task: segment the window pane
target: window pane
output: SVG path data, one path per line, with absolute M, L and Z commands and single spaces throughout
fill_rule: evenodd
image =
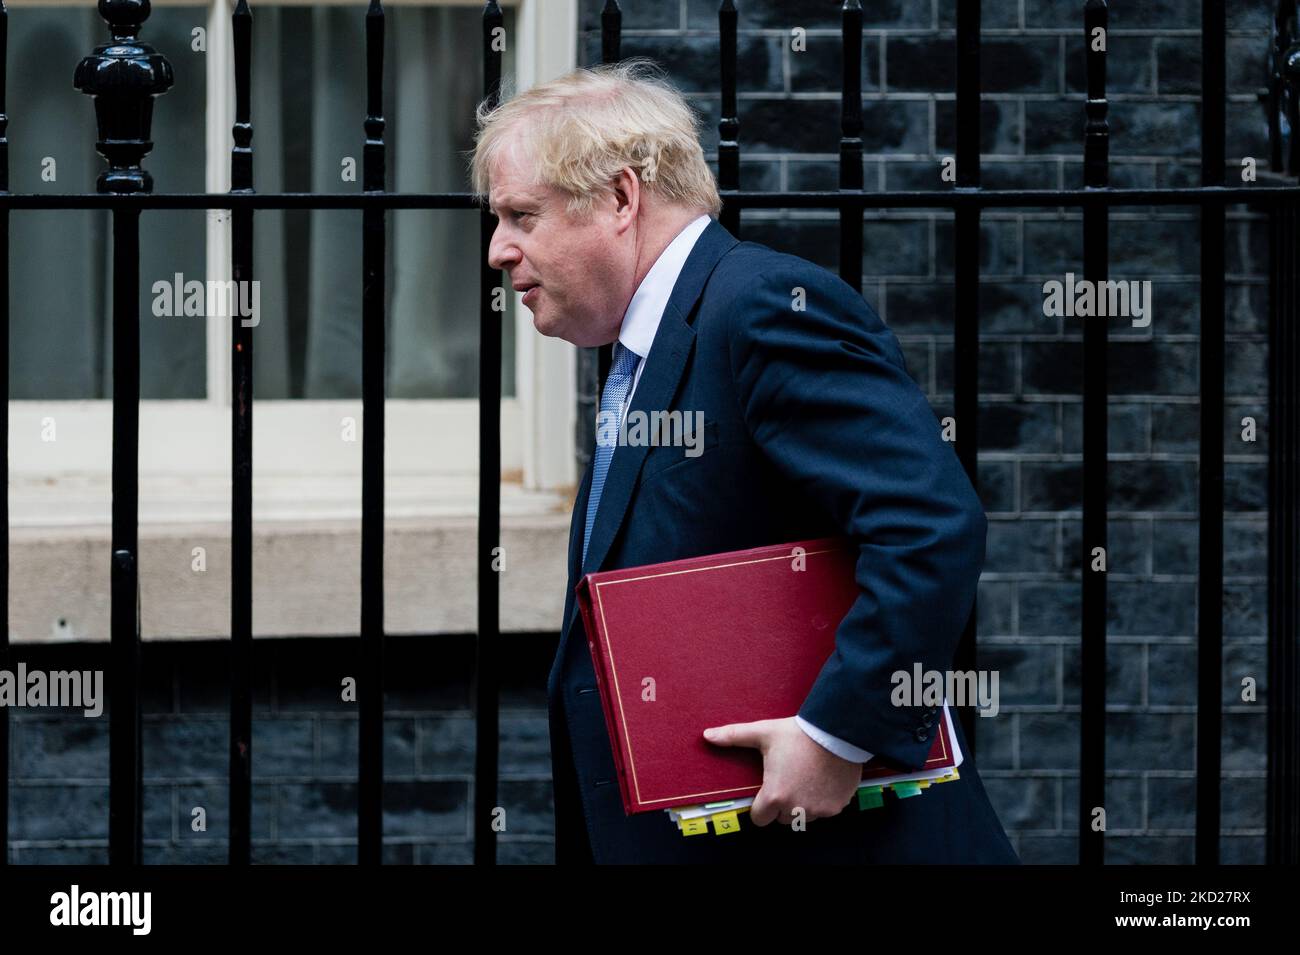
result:
M 358 193 L 361 189 L 365 107 L 365 8 L 359 7 L 259 7 L 255 12 L 252 104 L 255 188 L 262 192 Z M 260 211 L 256 217 L 254 274 L 261 284 L 261 318 L 254 340 L 256 394 L 262 398 L 355 399 L 361 396 L 361 211 Z M 478 391 L 479 311 L 479 232 L 477 212 L 403 210 L 386 216 L 387 394 L 395 398 L 477 397 Z M 387 189 L 400 192 L 466 191 L 466 164 L 482 82 L 481 21 L 477 7 L 395 7 L 386 8 L 384 117 L 387 148 Z M 514 395 L 513 299 L 503 322 L 503 393 Z M 513 44 L 502 69 L 513 74 Z M 507 31 L 513 30 L 513 11 L 506 12 Z
M 107 211 L 15 211 L 11 218 L 11 399 L 100 399 L 112 396 L 111 221 Z M 71 81 L 78 61 L 111 38 L 106 25 L 93 8 L 19 8 L 10 11 L 8 91 L 11 190 L 54 194 L 95 192 L 95 179 L 107 163 L 94 150 L 97 137 L 92 98 L 75 90 Z M 204 277 L 204 212 L 143 212 L 140 221 L 140 289 L 141 395 L 147 399 L 202 397 L 205 393 L 205 321 L 200 318 L 157 318 L 152 313 L 152 282 L 180 273 L 188 279 Z M 156 191 L 203 191 L 205 55 L 190 50 L 190 30 L 203 22 L 202 8 L 155 8 L 140 36 L 170 59 L 176 81 L 170 91 L 154 101 L 153 147 L 142 164 L 154 177 Z

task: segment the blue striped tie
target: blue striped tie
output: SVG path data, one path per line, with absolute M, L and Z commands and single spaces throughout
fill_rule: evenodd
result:
M 630 390 L 635 369 L 640 357 L 620 343 L 616 343 L 612 358 L 612 364 L 602 393 L 596 431 L 596 448 L 594 458 L 592 480 L 586 512 L 582 561 L 585 567 L 587 551 L 600 499 L 621 425 L 622 406 Z

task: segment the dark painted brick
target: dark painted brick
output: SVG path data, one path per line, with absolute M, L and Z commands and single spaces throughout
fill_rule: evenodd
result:
M 1106 78 L 1106 91 L 1108 96 L 1120 93 L 1152 93 L 1155 87 L 1155 72 L 1152 61 L 1153 37 L 1139 36 L 1110 38 L 1105 56 Z M 1085 93 L 1087 88 L 1087 51 L 1083 34 L 1081 29 L 1078 34 L 1066 37 L 1065 73 L 1066 89 L 1072 93 Z
M 1077 836 L 1040 836 L 1027 834 L 1021 836 L 1018 854 L 1025 865 L 1078 865 L 1079 859 Z
M 981 639 L 988 636 L 1009 635 L 1012 631 L 1012 614 L 1015 601 L 1015 584 L 1011 582 L 995 581 L 984 579 L 979 582 L 977 603 L 978 627 Z
M 1107 773 L 1105 781 L 1104 803 L 1106 832 L 1111 834 L 1119 830 L 1140 830 L 1144 828 L 1143 822 L 1144 810 L 1141 778 L 1129 775 L 1124 776 Z M 1079 817 L 1079 784 L 1075 779 L 1063 781 L 1062 790 L 1062 829 L 1075 832 Z M 1091 820 L 1093 807 L 1087 808 L 1087 815 Z
M 420 742 L 418 756 L 419 771 L 424 774 L 448 774 L 457 773 L 472 774 L 474 763 L 475 739 L 475 725 L 472 718 L 449 716 L 445 718 L 420 720 Z
M 1057 546 L 1057 523 L 1055 519 L 995 520 L 989 522 L 986 545 L 985 573 L 1037 573 L 1050 572 L 1053 568 Z
M 668 79 L 683 92 L 713 94 L 719 91 L 719 42 L 716 36 L 674 36 L 628 36 L 623 39 L 621 53 L 624 58 L 645 57 L 655 61 L 664 71 Z M 737 41 L 736 89 L 740 92 L 763 92 L 783 89 L 784 80 L 781 38 L 752 35 L 741 35 Z
M 251 746 L 258 776 L 299 776 L 310 775 L 315 768 L 314 739 L 314 720 L 298 718 L 254 720 Z
M 504 865 L 554 865 L 554 841 L 518 841 L 500 838 L 497 847 L 497 863 Z
M 1079 713 L 1018 713 L 1020 769 L 1025 770 L 1077 770 L 1079 758 Z
M 1025 143 L 1025 131 L 1022 127 L 1019 107 L 1013 102 L 1006 100 L 993 100 L 983 99 L 980 105 L 980 140 L 982 152 L 1020 154 Z M 956 147 L 956 101 L 944 99 L 935 102 L 935 148 L 942 154 L 954 154 Z
M 1079 633 L 1081 589 L 1077 582 L 1032 582 L 1026 581 L 1019 584 L 1019 631 L 1020 635 L 1075 636 Z
M 623 30 L 650 29 L 677 29 L 680 25 L 681 0 L 622 0 L 619 4 L 621 12 L 621 25 Z M 603 0 L 580 0 L 578 27 L 580 31 L 600 31 L 602 23 L 601 14 L 605 5 Z
M 40 865 L 46 866 L 59 865 L 65 866 L 104 865 L 108 865 L 108 849 L 106 844 L 101 846 L 33 847 L 24 847 L 16 850 L 15 862 L 19 864 Z
M 59 719 L 50 718 L 11 720 L 12 731 L 18 742 L 14 749 L 11 773 L 14 779 L 41 779 L 75 777 L 108 779 L 108 724 L 106 718 L 89 718 L 73 716 Z
M 1016 28 L 1020 26 L 1018 3 L 984 3 L 981 7 L 981 30 Z M 938 26 L 956 28 L 956 0 L 937 0 Z
M 1188 582 L 1133 582 L 1112 579 L 1108 581 L 1108 632 L 1114 635 L 1133 636 L 1146 636 L 1150 635 L 1175 636 L 1189 635 L 1195 632 L 1196 584 Z
M 1220 864 L 1225 865 L 1263 865 L 1267 859 L 1265 840 L 1263 836 L 1247 836 L 1223 835 L 1220 839 Z M 1257 820 L 1251 825 L 1257 825 Z
M 842 42 L 839 35 L 807 35 L 804 50 L 791 49 L 792 38 L 788 35 L 777 42 L 787 51 L 790 70 L 790 89 L 795 92 L 840 92 L 843 78 Z M 860 89 L 865 92 L 879 91 L 880 62 L 876 37 L 864 37 L 860 52 L 860 58 L 862 80 Z M 708 61 L 708 65 L 717 74 L 717 58 Z M 769 88 L 781 89 L 779 81 Z
M 1039 92 L 1055 92 L 1059 89 L 1058 68 L 1058 41 L 1052 37 L 1024 37 L 1010 38 L 988 37 L 982 39 L 980 55 L 982 93 Z M 944 91 L 955 89 L 955 82 Z
M 468 833 L 469 820 L 468 785 L 461 782 L 404 782 L 386 781 L 384 788 L 384 838 L 421 837 Z
M 1023 403 L 987 402 L 981 406 L 979 422 L 979 446 L 981 450 L 1014 451 L 1025 453 L 1054 453 L 1059 450 L 1057 405 L 1045 402 Z
M 473 865 L 473 844 L 469 842 L 445 841 L 421 844 L 417 846 L 416 864 L 441 865 Z
M 142 752 L 144 779 L 202 777 L 223 778 L 228 774 L 229 764 L 230 730 L 228 721 L 201 717 L 178 717 L 163 722 L 153 719 L 144 721 L 142 728 Z
M 738 31 L 758 29 L 790 29 L 797 26 L 807 29 L 838 27 L 841 21 L 841 3 L 828 0 L 811 0 L 796 2 L 789 0 L 748 0 L 738 5 Z M 687 0 L 688 29 L 718 29 L 718 4 L 712 0 Z M 903 5 L 902 0 L 880 5 L 885 8 L 882 14 L 872 13 L 870 17 L 864 15 L 864 26 L 875 21 L 878 15 L 902 17 L 912 4 Z M 929 25 L 928 11 L 925 19 L 915 25 Z M 910 17 L 904 22 L 911 23 Z
M 1223 713 L 1223 731 L 1221 737 L 1222 752 L 1221 767 L 1222 771 L 1244 771 L 1261 772 L 1267 770 L 1266 745 L 1267 733 L 1266 712 L 1263 706 L 1249 712 L 1232 711 Z
M 499 805 L 506 811 L 504 834 L 518 835 L 529 834 L 551 835 L 554 831 L 554 811 L 551 782 L 547 780 L 502 780 L 498 792 Z
M 1009 220 L 990 220 L 986 218 L 981 220 L 979 231 L 979 266 L 981 276 L 1015 274 L 1019 269 L 1020 248 L 1019 229 L 1016 222 Z M 934 258 L 936 275 L 950 276 L 954 274 L 955 251 L 954 246 L 954 228 L 951 218 L 939 218 L 935 224 L 935 238 L 936 248 Z M 993 331 L 982 318 L 981 331 Z M 981 284 L 981 296 L 987 287 Z
M 1266 643 L 1262 640 L 1246 642 L 1227 642 L 1223 648 L 1223 701 L 1225 705 L 1242 706 L 1267 705 L 1268 668 Z M 1245 699 L 1247 678 L 1253 682 L 1254 700 Z
M 980 393 L 985 394 L 1014 394 L 1016 390 L 1016 372 L 1017 344 L 986 342 L 980 348 L 978 367 Z M 935 369 L 936 389 L 938 397 L 951 396 L 953 389 L 953 377 L 954 359 L 952 347 L 945 343 L 938 343 L 935 350 Z M 998 428 L 1008 426 L 1007 412 L 993 412 L 993 426 L 995 435 Z M 985 405 L 981 408 L 981 421 L 985 420 L 993 406 Z M 981 431 L 980 449 L 987 449 Z
M 1199 29 L 1201 24 L 1199 0 L 1143 0 L 1143 2 L 1128 5 L 1110 4 L 1108 22 L 1110 28 L 1129 30 L 1148 27 L 1163 29 Z M 1031 28 L 1058 28 L 1068 31 L 1082 31 L 1083 9 L 1081 4 L 1064 3 L 1059 0 L 1025 0 L 1024 6 L 1025 26 Z M 1111 42 L 1122 42 L 1118 39 Z
M 1196 777 L 1173 777 L 1153 775 L 1148 778 L 1149 805 L 1148 824 L 1151 828 L 1166 829 L 1194 829 L 1196 820 Z
M 326 865 L 356 865 L 358 857 L 358 846 L 354 843 L 326 843 L 315 845 L 315 851 L 317 864 Z M 415 863 L 418 849 L 426 847 L 408 843 L 386 843 L 382 851 L 382 860 L 384 865 L 407 865 Z M 283 858 L 286 863 L 293 864 L 294 858 L 299 852 L 299 847 L 293 845 L 283 846 L 267 846 L 268 851 L 273 851 L 274 855 L 268 861 L 276 862 L 278 858 Z M 307 849 L 313 848 L 308 844 Z
M 319 727 L 321 747 L 318 771 L 321 775 L 355 777 L 359 763 L 359 724 L 357 718 L 322 718 Z M 415 754 L 415 721 L 409 718 L 389 717 L 384 720 L 384 775 L 410 775 L 417 772 Z M 309 770 L 292 775 L 309 775 Z
M 499 766 L 501 774 L 526 773 L 549 774 L 551 770 L 549 738 L 549 725 L 546 710 L 534 713 L 523 713 L 515 715 L 502 715 L 500 721 Z
M 980 645 L 979 669 L 998 671 L 998 695 L 1000 707 L 1023 705 L 1054 705 L 1059 703 L 1058 676 L 1059 672 L 1057 648 L 1053 645 L 1011 644 L 998 643 L 993 645 Z M 985 725 L 1010 721 L 1010 714 L 1003 708 L 996 717 L 980 717 L 977 733 L 981 733 Z M 979 742 L 982 764 L 984 739 L 981 734 Z
M 55 785 L 14 786 L 9 789 L 10 806 L 9 835 L 11 839 L 41 840 L 106 838 L 108 833 L 108 785 L 74 785 L 60 783 Z
M 839 189 L 839 164 L 837 160 L 803 159 L 792 157 L 786 163 L 788 188 L 793 191 L 821 191 Z M 877 192 L 879 161 L 867 158 L 863 163 L 863 187 L 866 192 Z M 742 162 L 742 178 L 746 172 Z
M 979 461 L 977 465 L 978 489 L 983 507 L 988 513 L 1013 511 L 1015 509 L 1014 476 L 1014 464 L 1010 462 L 997 462 Z
M 1107 404 L 1107 440 L 1109 453 L 1147 453 L 1151 451 L 1149 435 L 1152 405 L 1146 404 L 1131 404 L 1112 402 Z M 1068 454 L 1083 454 L 1082 429 L 1083 407 L 1081 402 L 1066 402 L 1061 405 L 1062 425 L 1062 436 L 1061 449 Z
M 1058 818 L 1056 783 L 1052 779 L 1037 777 L 1009 779 L 990 775 L 981 775 L 989 798 L 1004 828 L 1019 830 L 1054 830 L 1058 828 Z
M 1223 595 L 1224 613 L 1223 630 L 1225 636 L 1250 637 L 1264 636 L 1267 632 L 1267 585 L 1261 584 L 1227 583 L 1224 587 Z
M 1171 713 L 1108 713 L 1106 715 L 1106 761 L 1108 767 L 1141 770 L 1193 770 L 1195 765 L 1194 732 L 1195 714 Z M 1186 740 L 1189 744 L 1182 746 L 1170 746 L 1170 740 Z
M 1148 683 L 1149 703 L 1156 706 L 1175 705 L 1194 705 L 1197 701 L 1197 650 L 1195 644 L 1158 642 L 1148 645 Z
M 1143 662 L 1144 648 L 1141 644 L 1122 643 L 1109 640 L 1106 649 L 1106 703 L 1116 705 L 1140 705 L 1144 703 L 1143 688 L 1145 670 Z M 1062 703 L 1078 706 L 1081 700 L 1080 686 L 1081 682 L 1080 651 L 1077 644 L 1064 646 L 1062 650 L 1063 686 Z
M 1105 840 L 1105 858 L 1107 864 L 1156 865 L 1192 865 L 1195 859 L 1193 840 L 1185 837 L 1116 835 Z
M 1229 461 L 1224 464 L 1224 507 L 1227 512 L 1262 512 L 1267 510 L 1268 503 L 1267 498 L 1267 463 Z

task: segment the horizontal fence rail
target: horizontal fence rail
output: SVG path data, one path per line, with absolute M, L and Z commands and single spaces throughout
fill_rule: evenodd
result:
M 725 205 L 719 221 L 739 237 L 742 209 L 837 210 L 841 278 L 861 291 L 865 209 L 951 209 L 954 214 L 954 411 L 961 424 L 955 453 L 978 490 L 980 223 L 984 209 L 1081 208 L 1085 277 L 1101 281 L 1108 277 L 1108 220 L 1111 207 L 1190 206 L 1200 210 L 1201 337 L 1200 562 L 1198 569 L 1197 862 L 1218 862 L 1222 653 L 1225 208 L 1229 202 L 1264 205 L 1270 214 L 1268 861 L 1300 862 L 1300 786 L 1297 782 L 1300 600 L 1300 427 L 1297 230 L 1300 189 L 1290 184 L 1225 186 L 1225 14 L 1222 0 L 1202 2 L 1202 185 L 1194 188 L 1111 189 L 1105 55 L 1093 40 L 1108 29 L 1107 3 L 1089 0 L 1080 5 L 1080 48 L 1087 61 L 1087 90 L 1081 123 L 1085 175 L 1079 189 L 985 190 L 980 183 L 980 2 L 961 0 L 956 17 L 956 181 L 953 189 L 880 193 L 863 188 L 862 9 L 858 0 L 843 3 L 841 15 L 842 84 L 838 191 L 759 192 L 740 188 L 742 125 L 737 106 L 737 4 L 724 0 L 718 5 L 720 94 L 716 175 Z M 140 620 L 138 567 L 139 319 L 139 217 L 153 210 L 230 209 L 232 276 L 252 281 L 255 211 L 361 209 L 363 422 L 358 804 L 358 861 L 377 865 L 383 857 L 383 587 L 386 213 L 403 209 L 480 209 L 479 441 L 474 823 L 475 863 L 495 863 L 499 717 L 498 671 L 500 580 L 493 566 L 500 535 L 501 313 L 492 310 L 501 275 L 486 263 L 495 220 L 478 195 L 387 192 L 383 77 L 384 7 L 376 0 L 366 6 L 363 189 L 353 195 L 254 192 L 251 99 L 252 12 L 247 0 L 239 0 L 231 16 L 236 88 L 230 190 L 225 194 L 157 193 L 141 162 L 150 149 L 152 101 L 173 83 L 167 58 L 136 37 L 149 12 L 136 0 L 100 0 L 112 37 L 78 65 L 74 85 L 96 99 L 100 151 L 108 163 L 93 194 L 10 194 L 4 76 L 7 64 L 7 12 L 0 1 L 0 305 L 7 332 L 10 211 L 110 210 L 113 224 L 113 436 L 111 578 L 110 862 L 133 865 L 141 856 Z M 1104 832 L 1093 825 L 1093 810 L 1105 805 L 1106 575 L 1088 572 L 1091 551 L 1107 544 L 1106 324 L 1088 322 L 1083 333 L 1083 493 L 1079 820 L 1079 859 L 1088 865 L 1104 862 Z M 241 322 L 231 322 L 232 539 L 230 694 L 230 863 L 247 864 L 251 858 L 252 710 L 252 515 L 253 335 Z M 1264 105 L 1269 119 L 1273 171 L 1298 172 L 1300 61 L 1296 5 L 1282 0 L 1275 16 Z M 482 10 L 483 96 L 490 106 L 500 100 L 504 18 L 498 2 L 487 2 Z M 7 861 L 9 764 L 6 708 L 0 708 L 0 859 Z M 607 0 L 600 16 L 602 61 L 621 60 L 622 10 Z M 973 609 L 954 663 L 974 670 L 976 629 Z M 598 381 L 608 368 L 608 348 L 579 355 L 582 372 Z M 965 732 L 975 748 L 974 713 L 962 710 Z M 7 628 L 0 635 L 0 668 L 11 656 Z M 590 438 L 580 412 L 579 449 Z

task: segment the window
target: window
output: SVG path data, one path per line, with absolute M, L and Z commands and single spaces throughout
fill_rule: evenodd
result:
M 260 284 L 259 322 L 254 334 L 254 534 L 281 522 L 335 519 L 359 528 L 361 429 L 360 375 L 361 213 L 357 210 L 255 212 L 254 276 Z M 13 212 L 11 219 L 11 526 L 106 528 L 110 519 L 112 354 L 110 215 L 102 211 Z M 386 514 L 391 518 L 442 520 L 472 517 L 477 507 L 478 219 L 476 211 L 391 210 L 387 216 L 388 399 L 386 410 Z M 141 216 L 141 304 L 140 521 L 144 529 L 228 523 L 230 512 L 230 318 L 154 315 L 155 283 L 230 278 L 229 212 L 145 211 Z M 364 110 L 364 4 L 253 4 L 252 89 L 254 184 L 257 191 L 359 192 Z M 464 190 L 475 106 L 481 96 L 481 3 L 417 4 L 386 2 L 385 93 L 387 188 L 399 192 Z M 10 4 L 8 93 L 11 187 L 14 192 L 91 192 L 104 160 L 96 153 L 92 100 L 72 87 L 73 69 L 110 35 L 94 8 L 19 0 Z M 157 192 L 227 191 L 234 103 L 230 15 L 234 3 L 172 4 L 156 1 L 139 37 L 169 57 L 175 77 L 173 88 L 155 100 L 151 152 L 143 159 Z M 564 343 L 540 339 L 513 293 L 505 315 L 502 420 L 503 518 L 558 514 L 573 493 L 573 353 Z M 507 35 L 502 71 L 522 87 L 572 68 L 576 57 L 576 0 L 523 0 L 503 5 Z M 102 566 L 92 560 L 93 588 L 107 589 L 107 549 Z M 341 568 L 340 586 L 355 591 L 356 564 Z

